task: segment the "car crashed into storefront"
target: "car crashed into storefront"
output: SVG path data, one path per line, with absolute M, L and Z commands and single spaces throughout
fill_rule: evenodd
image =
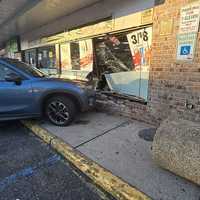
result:
M 100 35 L 97 37 L 68 42 L 63 42 L 58 45 L 52 45 L 28 50 L 24 51 L 24 61 L 50 75 L 63 78 L 68 78 L 74 80 L 79 80 L 86 81 L 91 87 L 96 89 L 98 93 L 115 96 L 122 98 L 127 98 L 131 100 L 139 101 L 145 103 L 148 97 L 148 84 L 151 55 L 152 29 L 151 25 L 137 29 L 122 31 L 115 33 L 108 33 Z M 59 52 L 59 62 L 57 58 L 57 52 Z

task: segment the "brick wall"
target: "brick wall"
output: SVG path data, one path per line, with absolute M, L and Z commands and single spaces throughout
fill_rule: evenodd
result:
M 176 46 L 177 44 L 176 39 L 179 27 L 180 13 L 180 8 L 186 5 L 192 0 L 166 0 L 165 3 L 159 6 L 155 7 L 153 25 L 153 41 L 152 43 L 153 55 L 150 72 L 149 93 L 149 100 L 147 105 L 143 105 L 139 103 L 133 102 L 126 100 L 118 99 L 113 97 L 103 96 L 104 101 L 100 98 L 101 105 L 105 108 L 113 113 L 119 113 L 130 117 L 136 119 L 158 125 L 161 121 L 171 115 L 177 115 L 193 121 L 200 121 L 200 44 L 200 34 L 198 34 L 197 46 L 195 58 L 192 62 L 181 62 L 176 60 Z M 160 35 L 160 27 L 161 21 L 165 21 L 173 18 L 173 30 L 171 34 L 163 36 Z
M 150 124 L 157 125 L 159 124 L 159 120 L 157 119 L 153 116 L 151 114 L 149 111 L 149 107 L 145 104 L 126 99 L 127 98 L 122 98 L 115 96 L 98 93 L 97 96 L 97 110 L 102 111 L 103 111 L 116 115 L 121 115 L 130 118 L 145 122 Z
M 177 44 L 176 39 L 179 27 L 180 17 L 180 10 L 183 6 L 192 1 L 184 0 L 166 0 L 164 4 L 159 6 L 155 8 L 154 16 L 153 35 L 153 43 L 152 47 L 153 51 L 153 57 L 151 65 L 150 79 L 149 92 L 149 102 L 148 106 L 151 114 L 156 118 L 160 120 L 165 118 L 172 113 L 180 115 L 185 118 L 193 120 L 198 121 L 200 120 L 200 49 L 199 44 L 200 38 L 200 34 L 198 34 L 197 46 L 195 58 L 193 62 L 182 62 L 176 60 L 176 46 Z M 172 34 L 165 36 L 160 36 L 160 24 L 162 20 L 167 20 L 169 19 L 173 19 L 173 30 Z

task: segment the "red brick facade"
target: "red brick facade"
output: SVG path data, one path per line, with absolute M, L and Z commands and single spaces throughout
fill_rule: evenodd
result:
M 184 0 L 166 0 L 165 3 L 154 8 L 153 31 L 153 40 L 152 44 L 153 54 L 151 63 L 149 87 L 149 99 L 147 105 L 141 105 L 140 103 L 130 102 L 126 100 L 116 100 L 115 98 L 109 97 L 109 99 L 106 103 L 106 108 L 110 107 L 110 109 L 133 118 L 155 124 L 159 124 L 164 119 L 171 115 L 179 115 L 187 119 L 191 119 L 193 121 L 200 121 L 200 32 L 198 35 L 195 58 L 192 62 L 176 61 L 177 37 L 180 20 L 180 8 L 194 1 Z M 165 21 L 173 19 L 173 29 L 170 35 L 161 35 L 160 32 L 161 22 Z
M 184 0 L 166 0 L 164 4 L 155 8 L 154 12 L 153 37 L 153 41 L 152 45 L 153 53 L 150 76 L 149 95 L 149 102 L 148 106 L 150 110 L 150 112 L 156 119 L 161 120 L 167 117 L 174 110 L 173 114 L 177 113 L 186 118 L 194 120 L 200 120 L 200 48 L 199 44 L 200 40 L 200 34 L 198 34 L 198 38 L 197 42 L 195 58 L 194 58 L 193 62 L 182 62 L 176 60 L 177 34 L 179 29 L 180 17 L 180 10 L 183 6 L 192 1 Z M 162 20 L 168 20 L 173 18 L 173 31 L 171 35 L 163 36 L 160 35 L 160 24 Z

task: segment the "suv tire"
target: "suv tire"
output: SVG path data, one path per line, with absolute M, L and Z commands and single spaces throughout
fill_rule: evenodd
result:
M 55 125 L 58 126 L 67 126 L 74 120 L 76 113 L 76 107 L 74 102 L 69 98 L 62 96 L 57 96 L 53 97 L 48 100 L 47 101 L 45 107 L 45 114 L 50 122 Z

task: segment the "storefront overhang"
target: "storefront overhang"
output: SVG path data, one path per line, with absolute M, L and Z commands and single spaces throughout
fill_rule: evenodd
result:
M 80 0 L 82 1 L 76 0 L 37 0 L 17 0 L 15 1 L 0 1 L 0 27 L 1 31 L 0 38 L 0 46 L 2 46 L 4 42 L 17 35 L 20 35 L 50 22 L 63 16 L 68 15 L 82 8 L 86 7 L 99 1 L 100 0 Z
M 113 16 L 109 18 L 104 19 L 101 21 L 97 23 L 95 23 L 91 25 L 86 25 L 82 27 L 73 29 L 68 31 L 63 31 L 63 33 L 53 35 L 53 36 L 39 38 L 36 40 L 29 41 L 25 43 L 22 43 L 22 50 L 23 50 L 40 47 L 44 46 L 55 45 L 55 44 L 82 40 L 89 39 L 97 37 L 102 36 L 109 33 L 109 34 L 119 32 L 117 33 L 122 32 L 130 30 L 137 29 L 144 26 L 149 25 L 153 23 L 153 8 L 151 9 L 147 9 L 140 12 L 135 13 L 120 17 L 115 17 Z
M 22 15 L 28 10 L 35 6 L 35 5 L 41 1 L 42 0 L 17 0 L 15 1 L 0 1 L 0 31 L 1 29 L 0 38 L 0 47 L 11 38 L 12 38 L 18 35 L 19 31 L 18 29 L 17 22 L 18 17 Z
M 100 0 L 43 0 L 17 0 L 15 1 L 0 1 L 0 28 L 1 32 L 0 37 L 0 47 L 2 47 L 3 43 L 14 37 L 18 35 L 20 36 L 35 32 L 34 37 L 42 37 L 55 34 L 69 28 L 68 26 L 73 27 L 81 25 L 88 22 L 98 20 L 113 15 L 114 10 L 119 10 L 119 16 L 129 15 L 136 12 L 144 10 L 148 8 L 152 8 L 156 5 L 160 4 L 164 2 L 164 0 L 150 0 L 146 1 L 130 0 L 124 0 L 123 2 L 118 0 L 106 0 L 108 1 Z M 118 15 L 113 17 L 119 17 Z M 121 8 L 126 8 L 125 10 Z

